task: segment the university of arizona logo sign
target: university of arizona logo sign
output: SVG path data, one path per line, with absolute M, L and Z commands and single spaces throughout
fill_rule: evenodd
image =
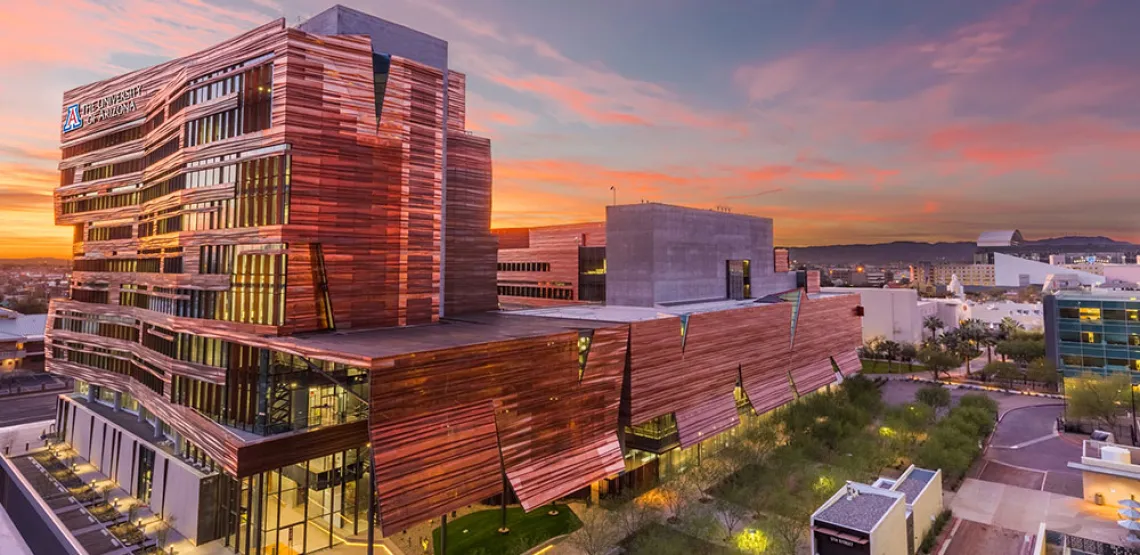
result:
M 67 114 L 62 129 L 64 133 L 66 133 L 81 128 L 83 124 L 80 112 L 80 104 L 74 104 L 67 107 Z

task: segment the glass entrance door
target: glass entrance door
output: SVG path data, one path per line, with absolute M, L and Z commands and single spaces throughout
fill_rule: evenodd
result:
M 137 493 L 136 497 L 144 504 L 149 504 L 151 496 L 155 455 L 154 451 L 146 447 L 139 445 L 139 453 L 136 489 Z

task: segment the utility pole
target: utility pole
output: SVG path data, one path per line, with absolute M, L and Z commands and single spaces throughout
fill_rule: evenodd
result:
M 447 513 L 444 513 L 442 517 L 441 523 L 440 534 L 440 541 L 441 547 L 440 551 L 441 555 L 447 555 L 447 543 L 446 539 L 447 535 Z
M 613 195 L 613 205 L 616 206 L 617 202 L 617 197 L 616 186 L 611 186 L 610 189 L 612 191 Z

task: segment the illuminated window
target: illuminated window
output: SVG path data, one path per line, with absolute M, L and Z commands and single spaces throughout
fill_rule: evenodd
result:
M 1098 308 L 1082 307 L 1079 312 L 1080 312 L 1080 319 L 1083 321 L 1101 321 L 1101 309 Z

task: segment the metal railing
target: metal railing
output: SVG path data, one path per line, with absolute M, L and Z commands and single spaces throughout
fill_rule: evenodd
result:
M 1076 555 L 1140 555 L 1140 550 L 1133 548 L 1107 543 L 1096 540 L 1074 536 L 1051 530 L 1046 530 L 1046 543 L 1050 545 L 1067 547 Z

